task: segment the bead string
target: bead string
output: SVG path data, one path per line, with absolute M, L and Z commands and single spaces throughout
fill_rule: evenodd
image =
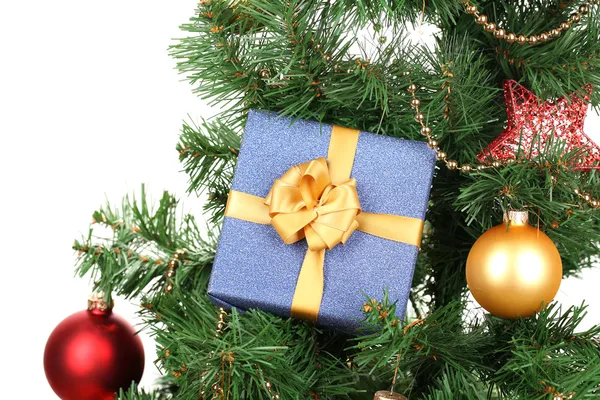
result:
M 230 368 L 234 360 L 234 358 L 231 352 L 222 351 L 220 355 L 221 361 L 221 374 L 220 381 L 213 384 L 211 389 L 213 393 L 212 399 L 215 400 L 219 399 L 224 400 L 225 398 L 225 394 L 224 390 L 225 384 L 225 365 L 226 361 L 229 362 Z M 227 313 L 223 308 L 219 308 L 219 312 L 217 320 L 216 325 L 215 337 L 220 338 L 223 333 L 226 326 L 225 320 Z M 229 379 L 231 379 L 231 375 L 229 373 Z M 204 395 L 204 391 L 200 394 Z
M 573 190 L 575 194 L 581 198 L 583 200 L 590 206 L 596 209 L 600 209 L 600 200 L 591 197 L 591 195 L 587 193 L 583 192 L 576 188 L 573 189 Z
M 167 268 L 166 279 L 167 277 L 167 283 L 165 287 L 165 293 L 171 293 L 174 287 L 173 278 L 175 277 L 176 271 L 184 257 L 185 253 L 182 249 L 175 252 L 173 257 L 170 261 Z
M 573 399 L 576 394 L 576 392 L 563 393 L 558 391 L 556 388 L 548 384 L 544 381 L 540 381 L 544 387 L 544 393 L 553 395 L 552 396 L 552 400 L 564 400 Z
M 562 33 L 567 31 L 575 24 L 579 23 L 582 17 L 589 13 L 589 7 L 600 3 L 600 0 L 588 0 L 578 8 L 578 12 L 571 14 L 567 20 L 561 23 L 556 27 L 540 34 L 528 35 L 518 34 L 511 32 L 507 33 L 505 29 L 499 28 L 496 23 L 488 21 L 488 16 L 479 12 L 479 8 L 468 0 L 459 0 L 460 3 L 464 5 L 466 13 L 474 15 L 476 23 L 483 26 L 486 31 L 494 35 L 495 38 L 505 41 L 510 44 L 515 43 L 522 45 L 527 44 L 534 45 L 545 42 L 551 39 L 559 37 Z
M 450 66 L 451 68 L 453 64 L 452 60 L 447 63 L 442 64 L 442 70 L 444 78 L 444 82 L 441 89 L 447 92 L 444 98 L 445 106 L 443 114 L 444 117 L 450 124 L 451 120 L 450 116 L 451 112 L 450 103 L 451 103 L 450 99 L 451 93 L 451 83 L 454 78 L 454 74 L 450 70 Z
M 410 83 L 407 90 L 412 95 L 411 105 L 415 110 L 415 119 L 421 126 L 421 133 L 427 138 L 429 147 L 436 151 L 437 160 L 444 162 L 447 168 L 451 170 L 460 170 L 461 172 L 468 173 L 474 170 L 472 169 L 482 170 L 490 168 L 499 168 L 503 165 L 499 161 L 495 161 L 490 165 L 481 164 L 474 168 L 471 164 L 463 164 L 461 167 L 456 160 L 448 159 L 446 153 L 439 149 L 437 140 L 432 135 L 432 130 L 425 122 L 425 116 L 419 109 L 422 101 L 416 96 L 417 86 L 409 80 Z M 403 73 L 406 77 L 410 75 L 410 70 Z
M 280 398 L 280 394 L 274 391 L 273 390 L 271 381 L 265 380 L 265 386 L 269 393 L 271 397 L 271 400 L 279 400 Z
M 273 390 L 273 386 L 271 382 L 269 380 L 265 379 L 264 374 L 262 369 L 256 365 L 255 365 L 261 377 L 264 382 L 264 386 L 267 390 L 269 393 L 270 398 L 271 396 L 271 400 L 280 400 L 280 394 L 277 392 Z
M 224 330 L 225 326 L 225 317 L 227 316 L 227 312 L 222 308 L 219 309 L 218 319 L 216 325 L 216 337 L 220 337 L 222 334 Z
M 225 319 L 228 315 L 224 308 L 219 308 L 219 312 L 216 327 L 215 337 L 221 337 L 226 327 Z M 262 378 L 263 378 L 265 387 L 269 393 L 271 400 L 279 400 L 280 397 L 279 393 L 273 390 L 273 385 L 269 380 L 265 379 L 261 368 L 257 367 Z M 229 363 L 230 367 L 234 359 L 231 352 L 222 352 L 221 356 L 222 362 L 222 366 L 223 380 L 224 378 L 224 364 L 226 360 Z M 215 383 L 212 388 L 213 392 L 213 399 L 219 398 L 219 395 L 222 399 L 224 395 L 223 385 L 219 385 L 219 383 Z M 230 387 L 231 374 L 229 374 L 229 384 L 226 386 Z
M 505 160 L 504 163 L 498 160 L 493 161 L 490 165 L 480 164 L 473 166 L 467 163 L 460 166 L 456 160 L 448 159 L 446 153 L 439 148 L 439 144 L 432 134 L 432 130 L 425 122 L 425 115 L 419 109 L 422 101 L 417 97 L 416 92 L 418 88 L 409 78 L 409 85 L 407 90 L 412 95 L 411 105 L 415 110 L 415 119 L 421 126 L 421 132 L 427 139 L 429 147 L 436 151 L 437 160 L 442 161 L 449 170 L 458 170 L 464 173 L 469 173 L 475 170 L 480 171 L 493 168 L 498 169 L 506 165 L 517 163 L 517 160 L 511 159 Z M 583 192 L 576 188 L 573 188 L 573 192 L 590 206 L 596 209 L 600 209 L 600 200 L 593 198 L 590 194 Z M 404 76 L 410 76 L 410 71 L 405 71 Z

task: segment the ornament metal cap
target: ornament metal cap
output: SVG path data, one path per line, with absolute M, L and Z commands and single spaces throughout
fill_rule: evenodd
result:
M 505 212 L 504 217 L 504 222 L 508 223 L 509 221 L 511 225 L 527 225 L 528 223 L 528 212 L 523 210 L 513 210 Z
M 89 295 L 88 300 L 88 305 L 87 309 L 90 311 L 97 311 L 104 312 L 112 310 L 114 306 L 114 301 L 111 300 L 110 304 L 107 303 L 105 299 L 104 294 L 100 292 L 101 293 L 93 293 Z
M 386 391 L 377 391 L 374 396 L 374 400 L 406 400 L 408 399 L 404 396 L 400 394 L 394 392 Z

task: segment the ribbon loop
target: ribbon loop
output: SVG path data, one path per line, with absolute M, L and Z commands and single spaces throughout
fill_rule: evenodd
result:
M 311 251 L 318 251 L 333 248 L 338 244 L 346 241 L 358 225 L 355 218 L 360 212 L 360 206 L 355 179 L 350 179 L 338 185 L 332 184 L 327 163 L 324 157 L 290 168 L 281 178 L 277 179 L 265 200 L 265 205 L 269 207 L 269 214 L 272 219 L 271 223 L 287 245 L 306 238 Z

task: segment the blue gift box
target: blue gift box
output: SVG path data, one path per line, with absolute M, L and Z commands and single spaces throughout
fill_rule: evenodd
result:
M 256 308 L 285 317 L 289 316 L 298 277 L 307 249 L 306 239 L 287 246 L 273 227 L 225 216 L 208 290 L 210 296 L 216 304 L 228 308 L 234 307 L 240 310 Z M 324 291 L 317 321 L 319 325 L 348 330 L 358 327 L 363 317 L 361 310 L 367 296 L 380 299 L 387 288 L 391 301 L 397 300 L 397 314 L 401 319 L 405 311 L 419 247 L 355 231 L 346 243 L 326 251 L 324 266 Z M 370 213 L 399 215 L 424 220 L 435 163 L 435 152 L 425 143 L 360 132 L 351 174 L 355 180 L 362 210 Z M 233 190 L 264 198 L 269 192 L 274 182 L 293 166 L 327 156 L 333 126 L 316 122 L 290 119 L 273 113 L 250 111 L 232 185 Z

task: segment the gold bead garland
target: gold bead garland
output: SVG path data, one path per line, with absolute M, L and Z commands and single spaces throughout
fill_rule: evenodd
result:
M 222 308 L 220 308 L 219 311 L 218 318 L 216 326 L 216 335 L 217 337 L 221 336 L 224 330 L 225 326 L 225 317 L 227 316 L 227 312 Z
M 265 379 L 263 371 L 261 368 L 255 365 L 261 377 L 264 382 L 264 386 L 269 393 L 269 395 L 271 398 L 271 400 L 280 400 L 280 394 L 273 389 L 273 385 L 272 384 L 269 380 Z
M 450 122 L 450 115 L 451 111 L 450 107 L 451 85 L 452 81 L 454 78 L 454 74 L 449 70 L 453 65 L 453 61 L 449 61 L 449 62 L 442 64 L 442 70 L 444 78 L 444 82 L 441 89 L 447 92 L 444 98 L 445 106 L 444 113 L 443 111 L 444 118 Z M 419 100 L 417 106 L 421 103 Z
M 272 383 L 270 381 L 266 380 L 265 381 L 265 386 L 269 393 L 271 397 L 271 400 L 279 400 L 280 398 L 280 397 L 279 393 L 275 392 L 272 387 Z
M 510 44 L 517 43 L 524 46 L 525 44 L 534 45 L 545 42 L 551 39 L 559 37 L 563 33 L 569 30 L 575 24 L 580 23 L 582 16 L 589 14 L 589 7 L 599 3 L 599 0 L 588 0 L 578 7 L 578 11 L 570 15 L 567 20 L 559 24 L 559 26 L 537 35 L 526 35 L 509 32 L 499 27 L 496 23 L 488 21 L 488 16 L 479 12 L 478 6 L 474 5 L 468 0 L 458 0 L 464 5 L 466 13 L 474 16 L 476 23 L 483 26 L 484 30 L 492 34 L 496 39 L 503 40 Z
M 184 257 L 185 251 L 179 250 L 175 252 L 173 257 L 170 261 L 167 270 L 166 277 L 168 281 L 165 287 L 165 292 L 171 293 L 174 287 L 173 278 L 175 277 L 176 271 Z
M 591 207 L 595 209 L 599 209 L 600 207 L 600 200 L 594 198 L 589 194 L 585 192 L 583 192 L 576 188 L 574 188 L 573 191 L 577 196 L 583 200 Z
M 554 387 L 548 384 L 544 381 L 540 381 L 544 387 L 544 393 L 553 395 L 552 396 L 552 400 L 566 400 L 573 399 L 576 394 L 576 392 L 563 393 L 559 391 Z
M 221 375 L 219 381 L 213 384 L 211 388 L 213 394 L 212 399 L 215 400 L 224 400 L 226 397 L 224 388 L 227 387 L 229 388 L 231 384 L 231 371 L 227 375 L 225 369 L 226 364 L 228 364 L 231 370 L 232 365 L 235 360 L 233 353 L 230 351 L 222 351 L 219 355 L 221 359 Z M 219 308 L 219 312 L 216 324 L 215 338 L 221 337 L 226 327 L 225 320 L 227 313 L 223 308 Z M 228 376 L 228 381 L 226 384 L 226 375 Z M 202 392 L 202 398 L 204 398 L 204 392 Z
M 474 169 L 469 163 L 459 167 L 457 160 L 447 159 L 447 154 L 443 151 L 439 149 L 439 143 L 432 135 L 432 130 L 425 122 L 425 116 L 419 109 L 422 101 L 416 96 L 416 92 L 418 89 L 417 85 L 416 85 L 410 81 L 407 91 L 412 95 L 411 105 L 415 110 L 415 119 L 421 126 L 421 133 L 427 138 L 429 147 L 436 151 L 437 160 L 444 162 L 447 168 L 451 170 L 460 170 L 461 172 L 468 173 Z M 500 166 L 495 163 L 492 165 L 480 165 L 475 169 L 480 170 L 491 168 L 496 168 Z M 404 76 L 410 76 L 410 71 L 405 71 Z

